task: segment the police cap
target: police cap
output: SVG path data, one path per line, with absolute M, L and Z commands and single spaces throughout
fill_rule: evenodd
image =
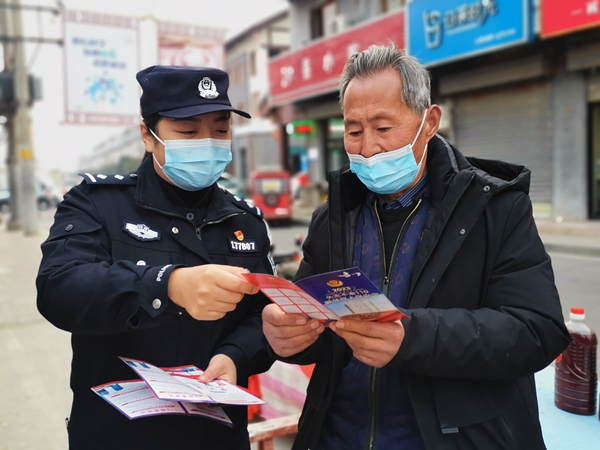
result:
M 137 73 L 136 78 L 143 91 L 140 99 L 141 115 L 145 118 L 153 114 L 171 118 L 184 118 L 219 111 L 231 111 L 248 118 L 252 117 L 246 112 L 233 108 L 227 94 L 229 81 L 227 73 L 217 68 L 201 67 L 166 66 L 155 65 L 147 68 Z

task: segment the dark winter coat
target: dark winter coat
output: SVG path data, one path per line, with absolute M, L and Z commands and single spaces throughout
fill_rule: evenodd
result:
M 214 185 L 209 190 L 210 201 L 201 209 L 188 207 L 175 195 L 174 188 L 158 177 L 152 166 L 152 158 L 148 158 L 132 176 L 110 177 L 86 175 L 83 183 L 71 189 L 59 206 L 47 240 L 42 245 L 43 257 L 37 279 L 38 309 L 53 325 L 72 333 L 73 353 L 71 383 L 74 398 L 68 426 L 70 449 L 152 448 L 208 448 L 231 449 L 249 448 L 246 407 L 224 407 L 235 426 L 232 430 L 223 425 L 201 417 L 166 416 L 146 417 L 131 421 L 90 390 L 93 386 L 113 381 L 139 378 L 118 356 L 144 360 L 161 367 L 193 364 L 204 370 L 214 354 L 226 354 L 236 363 L 238 384 L 246 385 L 248 376 L 268 369 L 272 363 L 262 331 L 261 311 L 268 301 L 262 294 L 245 297 L 231 313 L 216 321 L 198 321 L 168 299 L 167 281 L 174 268 L 212 263 L 244 267 L 253 272 L 272 273 L 269 236 L 263 218 L 256 210 Z M 243 241 L 252 245 L 239 246 L 240 231 Z
M 539 424 L 534 374 L 548 365 L 569 344 L 569 334 L 565 327 L 550 260 L 537 232 L 528 195 L 530 172 L 524 167 L 497 161 L 466 158 L 437 135 L 429 144 L 428 169 L 430 180 L 431 206 L 414 262 L 406 310 L 411 319 L 403 321 L 405 337 L 398 353 L 390 363 L 404 370 L 409 395 L 426 448 L 430 450 L 477 449 L 545 449 Z M 331 174 L 329 201 L 315 211 L 304 247 L 304 258 L 296 278 L 348 267 L 352 264 L 357 218 L 367 193 L 366 189 L 347 167 Z M 286 361 L 301 364 L 317 363 L 310 382 L 294 449 L 314 449 L 344 364 L 345 342 L 327 329 L 312 347 Z M 379 386 L 380 395 L 385 395 L 385 386 Z

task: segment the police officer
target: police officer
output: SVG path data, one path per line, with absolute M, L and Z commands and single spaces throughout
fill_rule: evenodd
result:
M 237 406 L 223 408 L 233 423 L 233 429 L 199 416 L 153 416 L 130 421 L 93 392 L 90 388 L 107 382 L 138 378 L 118 356 L 140 359 L 162 367 L 193 364 L 205 370 L 203 382 L 218 378 L 245 386 L 250 375 L 266 371 L 271 364 L 261 326 L 261 311 L 269 301 L 239 274 L 247 272 L 273 273 L 268 228 L 259 211 L 215 185 L 231 158 L 230 113 L 250 117 L 247 113 L 233 108 L 227 96 L 228 74 L 215 68 L 152 66 L 136 74 L 143 92 L 141 98 L 141 136 L 147 153 L 137 172 L 125 175 L 85 174 L 83 183 L 71 189 L 59 206 L 47 240 L 42 245 L 43 256 L 37 279 L 37 306 L 42 315 L 57 327 L 72 333 L 73 354 L 71 380 L 73 402 L 68 424 L 70 449 L 163 449 L 170 448 L 249 449 L 246 407 Z

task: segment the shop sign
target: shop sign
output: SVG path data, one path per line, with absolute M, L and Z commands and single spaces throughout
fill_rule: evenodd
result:
M 531 17 L 532 4 L 530 0 L 411 0 L 407 6 L 407 52 L 418 59 L 422 64 L 429 66 L 490 52 L 506 47 L 533 40 Z
M 159 21 L 158 26 L 158 63 L 162 65 L 191 66 L 224 68 L 224 49 L 225 33 L 223 29 L 188 24 L 165 22 Z
M 286 130 L 287 134 L 293 137 L 309 137 L 316 136 L 317 132 L 316 130 L 317 128 L 316 122 L 312 120 L 300 120 L 291 122 L 286 125 Z
M 335 36 L 318 41 L 297 51 L 285 54 L 270 61 L 269 66 L 271 105 L 277 105 L 286 104 L 301 99 L 336 91 L 338 87 L 339 79 L 344 65 L 351 54 L 365 49 L 372 45 L 384 45 L 393 42 L 400 48 L 404 49 L 404 10 L 348 30 Z
M 561 34 L 569 33 L 583 29 L 596 26 L 600 26 L 600 0 L 541 0 L 541 36 L 545 38 Z
M 63 13 L 64 41 L 65 97 L 65 117 L 68 124 L 129 126 L 139 123 L 139 86 L 132 74 L 136 72 L 139 66 L 139 22 L 138 18 L 69 10 Z

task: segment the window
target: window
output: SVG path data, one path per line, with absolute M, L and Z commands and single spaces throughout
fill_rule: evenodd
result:
M 326 28 L 329 21 L 334 18 L 336 11 L 336 2 L 328 2 L 312 10 L 310 14 L 311 39 L 317 39 L 326 35 Z
M 323 18 L 322 9 L 318 8 L 311 11 L 310 17 L 311 35 L 311 39 L 315 39 L 320 38 L 323 34 Z
M 380 0 L 381 8 L 381 13 L 385 13 L 399 9 L 403 6 L 405 5 L 406 1 L 404 0 Z
M 250 75 L 252 76 L 256 76 L 257 72 L 256 67 L 256 53 L 255 51 L 251 51 L 249 55 L 249 61 Z

